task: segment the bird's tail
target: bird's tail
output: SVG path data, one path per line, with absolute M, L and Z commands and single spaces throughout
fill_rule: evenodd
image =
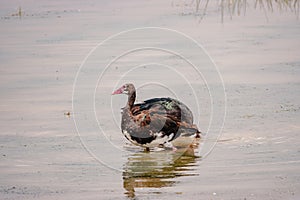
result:
M 184 125 L 180 126 L 179 131 L 181 135 L 181 136 L 186 137 L 192 137 L 192 136 L 196 138 L 201 138 L 201 131 L 199 131 L 196 125 L 188 125 L 188 127 L 185 123 Z

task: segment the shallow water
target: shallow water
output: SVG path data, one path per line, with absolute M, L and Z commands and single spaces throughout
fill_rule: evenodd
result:
M 128 158 L 128 162 L 124 163 L 123 174 L 123 186 L 126 191 L 125 194 L 131 198 L 135 197 L 135 191 L 141 189 L 146 189 L 150 188 L 154 191 L 148 191 L 151 193 L 157 194 L 161 193 L 161 188 L 166 187 L 172 187 L 179 181 L 176 177 L 189 176 L 197 176 L 198 173 L 195 167 L 197 166 L 197 160 L 201 159 L 191 155 L 182 155 L 181 153 L 167 152 L 153 152 L 147 153 L 144 152 L 131 155 Z
M 298 199 L 300 195 L 299 158 L 299 121 L 300 115 L 299 94 L 299 50 L 300 45 L 299 22 L 294 14 L 273 12 L 266 21 L 263 12 L 251 10 L 243 17 L 224 18 L 224 24 L 220 23 L 220 15 L 216 10 L 208 12 L 201 22 L 193 15 L 181 15 L 185 8 L 166 2 L 159 1 L 148 3 L 146 7 L 139 1 L 112 3 L 108 1 L 58 2 L 45 0 L 37 2 L 5 1 L 1 3 L 0 70 L 0 175 L 0 199 L 126 199 L 130 198 L 145 199 Z M 142 149 L 129 145 L 119 130 L 120 109 L 127 99 L 120 96 L 112 100 L 115 106 L 111 109 L 111 104 L 102 100 L 110 97 L 111 90 L 118 85 L 114 80 L 119 80 L 123 65 L 128 65 L 139 58 L 150 56 L 146 59 L 159 58 L 159 62 L 170 64 L 177 61 L 174 57 L 163 54 L 144 52 L 127 57 L 115 63 L 104 85 L 103 90 L 96 90 L 96 108 L 100 126 L 105 129 L 105 136 L 94 130 L 96 124 L 88 118 L 96 114 L 87 112 L 73 112 L 72 105 L 73 84 L 78 69 L 85 57 L 95 45 L 112 35 L 124 30 L 144 26 L 158 26 L 175 29 L 189 35 L 203 45 L 218 66 L 225 84 L 227 99 L 227 109 L 224 129 L 213 150 L 204 158 L 195 157 L 167 151 L 145 153 Z M 170 89 L 192 108 L 198 125 L 205 131 L 209 128 L 210 103 L 207 90 L 202 84 L 202 80 L 198 84 L 200 115 L 198 115 L 194 98 L 189 98 L 188 85 L 183 85 L 179 75 L 177 79 L 171 79 L 171 88 L 164 88 L 157 84 L 144 85 L 139 88 L 138 101 L 155 96 L 172 95 Z M 130 75 L 129 79 L 137 77 L 139 83 L 143 83 L 148 72 L 157 78 L 165 80 L 165 69 L 155 74 L 153 69 L 158 65 L 148 66 Z M 78 134 L 74 123 L 75 117 L 90 125 Z M 25 14 L 21 17 L 11 15 L 17 12 L 20 5 Z M 196 52 L 190 52 L 191 59 L 195 57 Z M 109 119 L 115 114 L 115 122 Z M 108 54 L 113 51 L 109 49 L 104 53 Z M 195 151 L 199 153 L 202 144 Z M 184 46 L 184 50 L 188 52 L 188 47 Z M 70 116 L 64 114 L 70 111 Z

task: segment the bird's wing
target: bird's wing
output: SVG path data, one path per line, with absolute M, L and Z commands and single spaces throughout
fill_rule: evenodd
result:
M 170 98 L 156 98 L 148 100 L 142 103 L 136 104 L 135 104 L 131 110 L 133 116 L 139 115 L 145 111 L 150 112 L 148 113 L 152 116 L 156 114 L 169 118 L 175 121 L 179 121 L 181 120 L 182 110 L 178 104 L 178 102 Z
M 138 126 L 142 127 L 149 128 L 154 131 L 158 132 L 162 131 L 164 132 L 177 131 L 179 121 L 173 116 L 168 114 L 162 110 L 157 106 L 158 107 L 153 107 L 150 109 L 141 111 L 132 116 L 132 117 Z

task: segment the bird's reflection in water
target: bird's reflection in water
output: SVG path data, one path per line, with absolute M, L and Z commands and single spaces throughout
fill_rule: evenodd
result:
M 170 187 L 174 185 L 178 180 L 174 179 L 177 177 L 184 176 L 194 176 L 198 175 L 196 171 L 197 161 L 200 158 L 196 156 L 194 150 L 198 147 L 194 145 L 184 149 L 179 149 L 175 152 L 170 151 L 150 152 L 147 153 L 143 152 L 136 153 L 129 157 L 127 163 L 125 163 L 123 171 L 123 186 L 126 191 L 125 193 L 127 197 L 132 198 L 136 197 L 135 190 L 139 188 L 155 188 Z

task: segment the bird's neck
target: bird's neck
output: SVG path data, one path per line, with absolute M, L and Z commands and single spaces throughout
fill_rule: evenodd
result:
M 136 92 L 134 91 L 129 94 L 128 95 L 128 101 L 126 106 L 130 109 L 133 107 L 136 97 Z

